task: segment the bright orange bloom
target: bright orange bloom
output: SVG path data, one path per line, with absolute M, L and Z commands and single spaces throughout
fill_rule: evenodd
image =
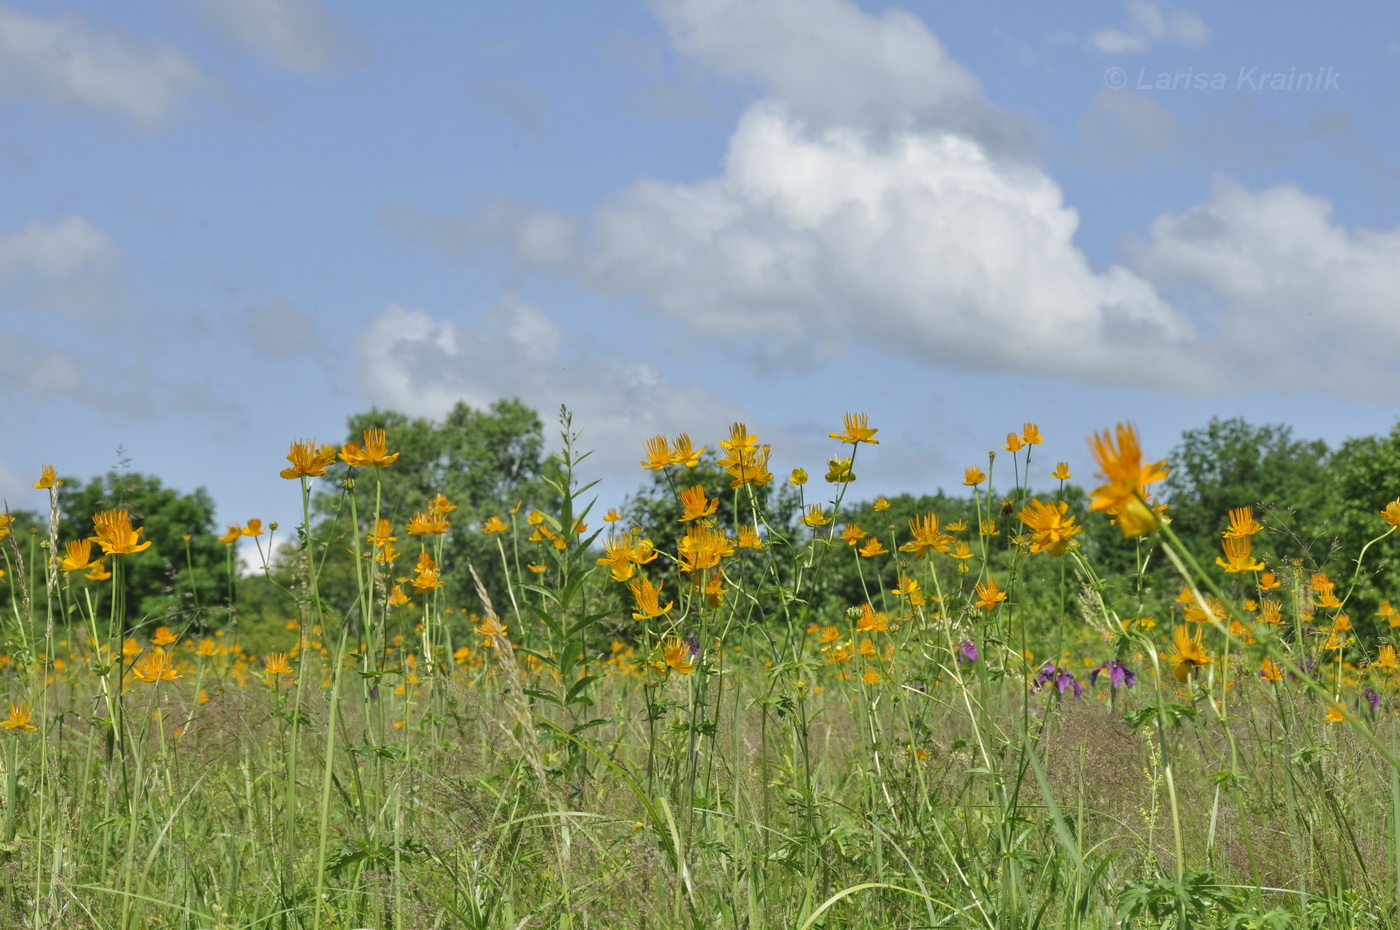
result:
M 380 517 L 373 532 L 367 536 L 367 541 L 371 542 L 375 548 L 380 548 L 397 540 L 393 533 L 392 525 L 388 519 Z
M 33 489 L 54 489 L 65 484 L 62 480 L 57 479 L 55 466 L 50 464 L 42 465 L 41 474 L 41 478 L 32 485 Z
M 1091 449 L 1106 482 L 1091 493 L 1091 509 L 1108 513 L 1115 517 L 1124 537 L 1143 535 L 1156 527 L 1160 518 L 1146 500 L 1144 489 L 1147 485 L 1166 479 L 1168 472 L 1165 460 L 1143 465 L 1141 451 L 1135 427 L 1130 424 L 1117 424 L 1115 444 L 1113 435 L 1106 431 L 1091 437 Z
M 1281 586 L 1281 584 L 1274 572 L 1263 572 L 1260 577 L 1258 583 L 1259 591 L 1264 592 L 1274 590 Z
M 825 516 L 821 504 L 813 504 L 809 506 L 808 511 L 803 517 L 801 521 L 804 525 L 811 527 L 818 527 L 830 524 L 833 518 Z
M 876 512 L 880 512 L 886 509 L 890 506 L 889 502 L 884 495 L 878 495 L 871 505 Z
M 634 597 L 636 608 L 632 615 L 635 620 L 647 620 L 662 616 L 673 608 L 675 602 L 668 602 L 664 607 L 660 606 L 661 585 L 653 586 L 647 577 L 641 576 L 627 587 Z
M 132 529 L 128 510 L 112 510 L 100 512 L 92 517 L 96 535 L 89 538 L 100 545 L 106 554 L 129 554 L 142 551 L 150 547 L 151 541 L 140 542 L 139 537 L 144 528 Z
M 971 466 L 965 469 L 965 477 L 962 484 L 966 486 L 975 487 L 979 485 L 985 481 L 987 476 L 978 466 Z
M 1275 683 L 1284 681 L 1283 670 L 1279 664 L 1274 660 L 1265 658 L 1261 664 L 1260 678 L 1266 681 Z
M 764 544 L 763 540 L 759 535 L 755 527 L 748 525 L 738 527 L 737 542 L 737 546 L 740 548 L 760 550 L 764 548 Z
M 1013 453 L 1024 447 L 1025 443 L 1022 441 L 1021 437 L 1014 433 L 1007 433 L 1006 441 L 1002 448 L 1009 452 Z
M 168 626 L 158 626 L 151 640 L 154 645 L 162 647 L 171 645 L 177 642 L 178 638 Z
M 1230 510 L 1230 523 L 1222 535 L 1227 538 L 1238 538 L 1251 536 L 1264 528 L 1253 517 L 1252 507 L 1243 507 Z
M 334 463 L 337 453 L 335 446 L 328 444 L 318 445 L 315 440 L 300 440 L 292 443 L 286 457 L 292 466 L 282 470 L 279 476 L 289 480 L 305 477 L 317 477 L 325 474 L 326 470 Z
M 400 584 L 395 584 L 389 592 L 388 601 L 389 606 L 401 606 L 410 602 L 409 596 L 404 593 Z
M 91 559 L 91 539 L 80 539 L 65 542 L 66 557 L 60 561 L 60 569 L 66 572 L 85 571 L 101 564 L 101 557 L 95 560 Z
M 495 534 L 509 529 L 509 524 L 505 523 L 498 515 L 493 515 L 487 519 L 482 527 L 481 531 L 486 534 Z
M 994 579 L 989 579 L 986 583 L 976 585 L 975 589 L 978 599 L 974 604 L 990 612 L 1007 599 L 1007 594 L 999 589 Z
M 861 612 L 856 621 L 855 627 L 857 631 L 862 633 L 881 632 L 888 632 L 887 617 L 883 614 L 875 612 L 871 604 L 867 603 L 861 606 Z
M 444 587 L 435 560 L 426 552 L 422 552 L 419 556 L 414 575 L 411 580 L 412 585 L 418 593 L 424 593 Z
M 1393 527 L 1400 526 L 1400 498 L 1389 503 L 1381 513 L 1382 519 L 1389 525 Z
M 1265 565 L 1260 561 L 1253 559 L 1251 552 L 1251 541 L 1248 535 L 1236 537 L 1227 537 L 1221 540 L 1225 558 L 1217 557 L 1216 563 L 1225 569 L 1226 573 L 1237 573 L 1263 571 Z
M 242 528 L 236 525 L 229 524 L 227 533 L 223 536 L 217 537 L 219 541 L 229 545 L 233 544 L 242 534 Z
M 1042 444 L 1043 440 L 1038 427 L 1035 423 L 1026 422 L 1023 426 L 1022 441 L 1028 445 Z
M 748 432 L 744 423 L 732 423 L 729 440 L 719 440 L 719 444 L 726 454 L 716 463 L 732 477 L 730 488 L 736 488 L 749 484 L 761 486 L 771 481 L 773 476 L 767 467 L 771 452 L 770 446 L 758 446 L 757 437 Z
M 13 521 L 12 516 L 8 513 L 0 513 L 0 539 L 4 539 L 10 533 Z
M 242 536 L 255 537 L 262 535 L 264 531 L 262 527 L 262 521 L 259 519 L 250 519 L 242 530 Z
M 1050 477 L 1057 480 L 1067 480 L 1072 477 L 1067 462 L 1059 462 Z
M 683 513 L 680 518 L 680 522 L 689 522 L 716 514 L 719 498 L 707 499 L 703 486 L 697 485 L 679 493 L 679 499 L 683 509 Z
M 444 516 L 459 508 L 458 506 L 450 502 L 442 493 L 437 493 L 428 503 L 430 514 Z
M 725 535 L 723 530 L 692 524 L 677 542 L 677 555 L 681 571 L 686 572 L 704 571 L 718 566 L 721 558 L 732 556 L 734 552 L 733 544 Z
M 844 428 L 842 432 L 828 434 L 833 438 L 852 445 L 859 443 L 877 444 L 880 442 L 873 438 L 879 429 L 873 429 L 868 426 L 868 415 L 864 413 L 845 413 L 843 420 Z
M 399 457 L 400 453 L 388 453 L 385 429 L 380 428 L 363 430 L 363 446 L 353 441 L 345 445 L 341 451 L 341 458 L 353 467 L 382 467 L 392 463 Z
M 1082 527 L 1075 524 L 1075 517 L 1068 514 L 1068 503 L 1064 501 L 1053 504 L 1046 504 L 1033 498 L 1020 512 L 1019 519 L 1035 534 L 1029 550 L 1033 554 L 1048 552 L 1056 556 L 1062 555 L 1068 550 L 1072 538 L 1082 531 Z

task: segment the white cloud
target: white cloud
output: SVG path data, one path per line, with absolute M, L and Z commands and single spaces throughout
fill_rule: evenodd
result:
M 1205 44 L 1209 37 L 1209 31 L 1201 19 L 1194 13 L 1188 10 L 1174 8 L 1168 4 L 1150 2 L 1146 0 L 1127 0 L 1125 6 L 1129 16 L 1129 24 L 1124 28 L 1114 28 L 1098 31 L 1089 37 L 1088 44 L 1095 49 L 1109 54 L 1140 53 L 1161 41 L 1171 41 L 1187 45 Z
M 122 262 L 122 251 L 115 241 L 80 215 L 69 214 L 51 224 L 31 222 L 20 231 L 0 236 L 0 281 L 32 276 L 49 279 L 65 278 L 88 270 L 114 267 Z
M 344 64 L 362 64 L 368 60 L 367 52 L 339 17 L 317 0 L 191 0 L 211 28 L 248 50 L 289 70 L 303 73 L 324 74 Z
M 272 356 L 280 358 L 290 358 L 313 353 L 322 345 L 316 319 L 285 298 L 276 298 L 265 303 L 246 308 L 242 314 L 243 333 L 259 356 Z
M 935 35 L 913 14 L 893 8 L 875 17 L 845 0 L 662 0 L 654 5 L 677 50 L 698 59 L 722 76 L 755 81 L 766 94 L 783 102 L 795 119 L 810 125 L 835 125 L 881 131 L 929 125 L 954 130 L 994 145 L 1024 145 L 1025 131 L 985 103 L 978 79 L 951 58 Z
M 1223 178 L 1208 201 L 1181 214 L 1160 216 L 1151 226 L 1150 239 L 1132 248 L 1136 267 L 1164 285 L 1180 289 L 1182 302 L 1195 300 L 1218 332 L 1219 362 L 1235 374 L 1286 388 L 1324 390 L 1361 397 L 1387 396 L 1400 387 L 1400 315 L 1395 308 L 1395 295 L 1400 292 L 1400 227 L 1378 230 L 1350 229 L 1331 221 L 1331 202 L 1287 184 L 1256 192 Z
M 0 98 L 31 99 L 53 106 L 65 108 L 89 108 L 114 114 L 142 129 L 152 129 L 176 115 L 190 97 L 212 90 L 214 84 L 194 60 L 172 46 L 96 29 L 79 16 L 67 16 L 49 19 L 29 16 L 0 5 Z
M 547 424 L 563 402 L 574 413 L 574 428 L 583 431 L 582 448 L 594 450 L 589 473 L 633 473 L 641 456 L 641 440 L 650 434 L 692 431 L 697 435 L 717 433 L 743 411 L 698 384 L 672 384 L 653 366 L 637 362 L 619 362 L 601 353 L 588 341 L 572 336 L 538 308 L 509 296 L 482 319 L 461 325 L 397 305 L 386 308 L 361 334 L 358 347 L 365 390 L 371 403 L 417 416 L 440 418 L 459 400 L 481 410 L 501 398 L 515 397 L 540 413 Z

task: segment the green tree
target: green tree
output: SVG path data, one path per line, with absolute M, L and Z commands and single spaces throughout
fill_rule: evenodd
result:
M 1365 546 L 1390 528 L 1379 515 L 1388 503 L 1400 497 L 1400 422 L 1387 435 L 1347 439 L 1331 457 L 1326 484 L 1334 520 L 1330 528 L 1336 540 L 1337 570 L 1334 574 L 1339 593 L 1344 593 L 1357 567 L 1356 561 Z M 1348 603 L 1348 612 L 1355 618 L 1369 617 L 1381 598 L 1400 598 L 1400 541 L 1393 535 L 1369 547 L 1361 563 L 1354 605 Z M 1363 630 L 1367 625 L 1359 622 L 1356 627 Z
M 558 507 L 557 495 L 543 482 L 556 466 L 545 453 L 542 423 L 536 413 L 517 400 L 500 400 L 481 411 L 459 401 L 440 422 L 377 409 L 349 417 L 347 440 L 361 442 L 366 429 L 385 428 L 389 451 L 400 453 L 398 459 L 386 467 L 353 469 L 340 465 L 327 474 L 352 478 L 361 534 L 368 533 L 378 499 L 379 513 L 393 524 L 400 552 L 399 574 L 407 575 L 418 551 L 403 527 L 415 513 L 427 511 L 429 500 L 441 492 L 458 509 L 448 515 L 453 525 L 446 538 L 440 565 L 447 603 L 477 610 L 475 591 L 468 566 L 475 566 L 494 602 L 504 604 L 506 579 L 495 537 L 480 532 L 484 521 L 496 514 L 509 521 L 512 508 L 519 508 L 521 520 L 531 507 L 552 513 Z M 351 549 L 350 511 L 343 479 L 338 489 L 320 491 L 312 501 L 318 536 L 337 550 Z M 322 594 L 337 608 L 348 612 L 356 597 L 351 564 L 341 560 L 329 563 L 321 583 Z
M 115 557 L 123 560 L 124 610 L 128 625 L 158 624 L 199 629 L 225 622 L 228 604 L 228 579 L 225 547 L 213 536 L 215 502 L 203 487 L 189 493 L 163 487 L 159 478 L 135 472 L 110 471 L 85 483 L 69 477 L 58 491 L 61 510 L 60 547 L 65 541 L 93 536 L 92 515 L 105 510 L 128 510 L 133 525 L 142 528 L 141 539 L 152 544 L 142 552 Z M 31 573 L 42 576 L 44 567 L 31 568 Z
M 1171 471 L 1164 485 L 1172 527 L 1198 558 L 1210 563 L 1219 553 L 1219 541 L 1233 508 L 1250 507 L 1267 530 L 1255 538 L 1255 546 L 1275 568 L 1283 558 L 1303 558 L 1307 564 L 1322 565 L 1328 560 L 1334 528 L 1328 523 L 1336 511 L 1329 493 L 1329 449 L 1322 440 L 1295 440 L 1288 425 L 1255 426 L 1242 419 L 1212 419 L 1206 427 L 1184 432 L 1181 443 L 1167 457 Z

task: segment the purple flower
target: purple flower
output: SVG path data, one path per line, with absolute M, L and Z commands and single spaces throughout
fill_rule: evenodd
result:
M 1054 663 L 1048 662 L 1042 668 L 1032 683 L 1032 691 L 1039 691 L 1042 687 L 1053 686 L 1062 695 L 1072 686 L 1076 698 L 1080 697 L 1083 691 L 1083 687 L 1069 670 L 1057 667 Z
M 1378 712 L 1381 702 L 1381 697 L 1379 693 L 1369 686 L 1364 688 L 1364 695 L 1365 699 L 1370 705 L 1373 713 Z
M 1092 684 L 1096 684 L 1100 672 L 1108 672 L 1112 688 L 1124 687 L 1131 688 L 1136 684 L 1137 674 L 1120 663 L 1116 658 L 1109 662 L 1102 664 L 1091 671 L 1089 675 Z
M 969 641 L 961 644 L 956 651 L 956 655 L 959 662 L 973 663 L 977 661 L 979 657 L 979 652 L 975 644 Z
M 691 634 L 687 639 L 687 644 L 689 648 L 689 652 L 688 659 L 693 663 L 698 659 L 701 649 L 700 642 L 697 634 Z

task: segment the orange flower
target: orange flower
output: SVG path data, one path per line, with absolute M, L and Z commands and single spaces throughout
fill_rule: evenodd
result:
M 1389 525 L 1393 527 L 1400 526 L 1400 498 L 1389 503 L 1381 513 L 1382 519 Z
M 645 441 L 645 451 L 646 457 L 640 464 L 642 469 L 657 471 L 664 469 L 673 462 L 673 454 L 666 436 L 657 435 Z
M 1069 467 L 1068 462 L 1059 462 L 1050 477 L 1054 479 L 1064 481 L 1072 477 Z
M 970 466 L 965 469 L 965 477 L 962 484 L 966 486 L 975 487 L 986 481 L 986 474 L 977 466 Z
M 859 555 L 865 558 L 872 558 L 889 552 L 884 548 L 882 542 L 878 537 L 872 536 L 867 540 L 865 544 L 857 550 Z
M 716 513 L 719 501 L 717 497 L 712 499 L 707 499 L 703 486 L 697 485 L 679 493 L 679 499 L 683 509 L 683 513 L 680 518 L 680 522 L 688 522 L 710 516 Z
M 279 476 L 289 480 L 305 477 L 315 477 L 323 475 L 334 462 L 337 454 L 336 448 L 328 443 L 319 445 L 313 440 L 300 440 L 292 443 L 286 457 L 292 466 L 282 470 Z
M 1003 448 L 1007 451 L 1013 453 L 1024 447 L 1025 443 L 1022 441 L 1021 437 L 1013 433 L 1008 433 Z
M 426 513 L 420 512 L 415 514 L 406 524 L 406 530 L 409 535 L 438 535 L 445 534 L 451 525 L 449 521 L 430 507 L 430 511 Z
M 502 520 L 498 515 L 492 515 L 484 524 L 481 531 L 486 534 L 495 534 L 509 529 L 509 525 Z
M 0 722 L 0 726 L 7 730 L 24 732 L 37 730 L 36 726 L 31 724 L 31 705 L 27 703 L 22 704 L 11 701 L 9 705 L 9 713 L 7 718 Z
M 1020 512 L 1019 519 L 1035 534 L 1029 550 L 1033 554 L 1048 551 L 1051 555 L 1060 556 L 1068 550 L 1072 538 L 1083 529 L 1075 523 L 1075 517 L 1068 514 L 1068 503 L 1064 501 L 1053 504 L 1046 504 L 1033 498 Z
M 635 620 L 647 620 L 662 616 L 672 609 L 674 602 L 668 602 L 664 607 L 660 606 L 661 586 L 654 586 L 644 575 L 632 583 L 627 587 L 633 596 L 637 608 L 632 615 Z
M 1243 507 L 1230 510 L 1230 523 L 1222 535 L 1227 538 L 1240 538 L 1250 536 L 1260 531 L 1263 527 L 1253 518 L 1252 507 Z
M 158 646 L 151 651 L 143 655 L 132 667 L 133 674 L 142 682 L 153 683 L 164 680 L 174 680 L 183 676 L 174 668 L 172 656 Z
M 280 675 L 293 674 L 293 669 L 288 660 L 288 654 L 284 652 L 270 654 L 264 658 L 264 674 L 270 678 Z
M 999 589 L 994 579 L 989 579 L 986 583 L 976 585 L 975 590 L 979 599 L 975 602 L 976 606 L 991 611 L 1007 599 L 1007 594 Z
M 380 428 L 363 430 L 363 445 L 352 441 L 344 446 L 341 451 L 341 458 L 353 467 L 382 467 L 392 463 L 398 458 L 400 453 L 388 453 L 385 429 Z
M 66 557 L 60 561 L 60 569 L 66 572 L 85 571 L 101 564 L 101 558 L 94 561 L 91 557 L 91 539 L 80 539 L 65 542 Z
M 931 550 L 948 553 L 956 542 L 953 538 L 939 529 L 939 522 L 936 514 L 929 513 L 911 518 L 909 522 L 910 530 L 915 539 L 899 547 L 900 551 L 912 553 L 917 558 L 921 559 Z
M 1022 441 L 1028 445 L 1042 444 L 1043 440 L 1038 427 L 1035 423 L 1026 422 L 1023 426 Z
M 1251 552 L 1251 541 L 1248 535 L 1234 537 L 1227 537 L 1221 540 L 1225 558 L 1217 557 L 1216 563 L 1225 569 L 1226 573 L 1238 573 L 1262 571 L 1265 567 L 1263 562 L 1253 559 Z
M 706 447 L 702 446 L 698 449 L 694 449 L 692 441 L 688 434 L 682 433 L 675 439 L 671 454 L 670 464 L 681 465 L 692 469 L 698 465 L 700 456 L 704 451 Z

